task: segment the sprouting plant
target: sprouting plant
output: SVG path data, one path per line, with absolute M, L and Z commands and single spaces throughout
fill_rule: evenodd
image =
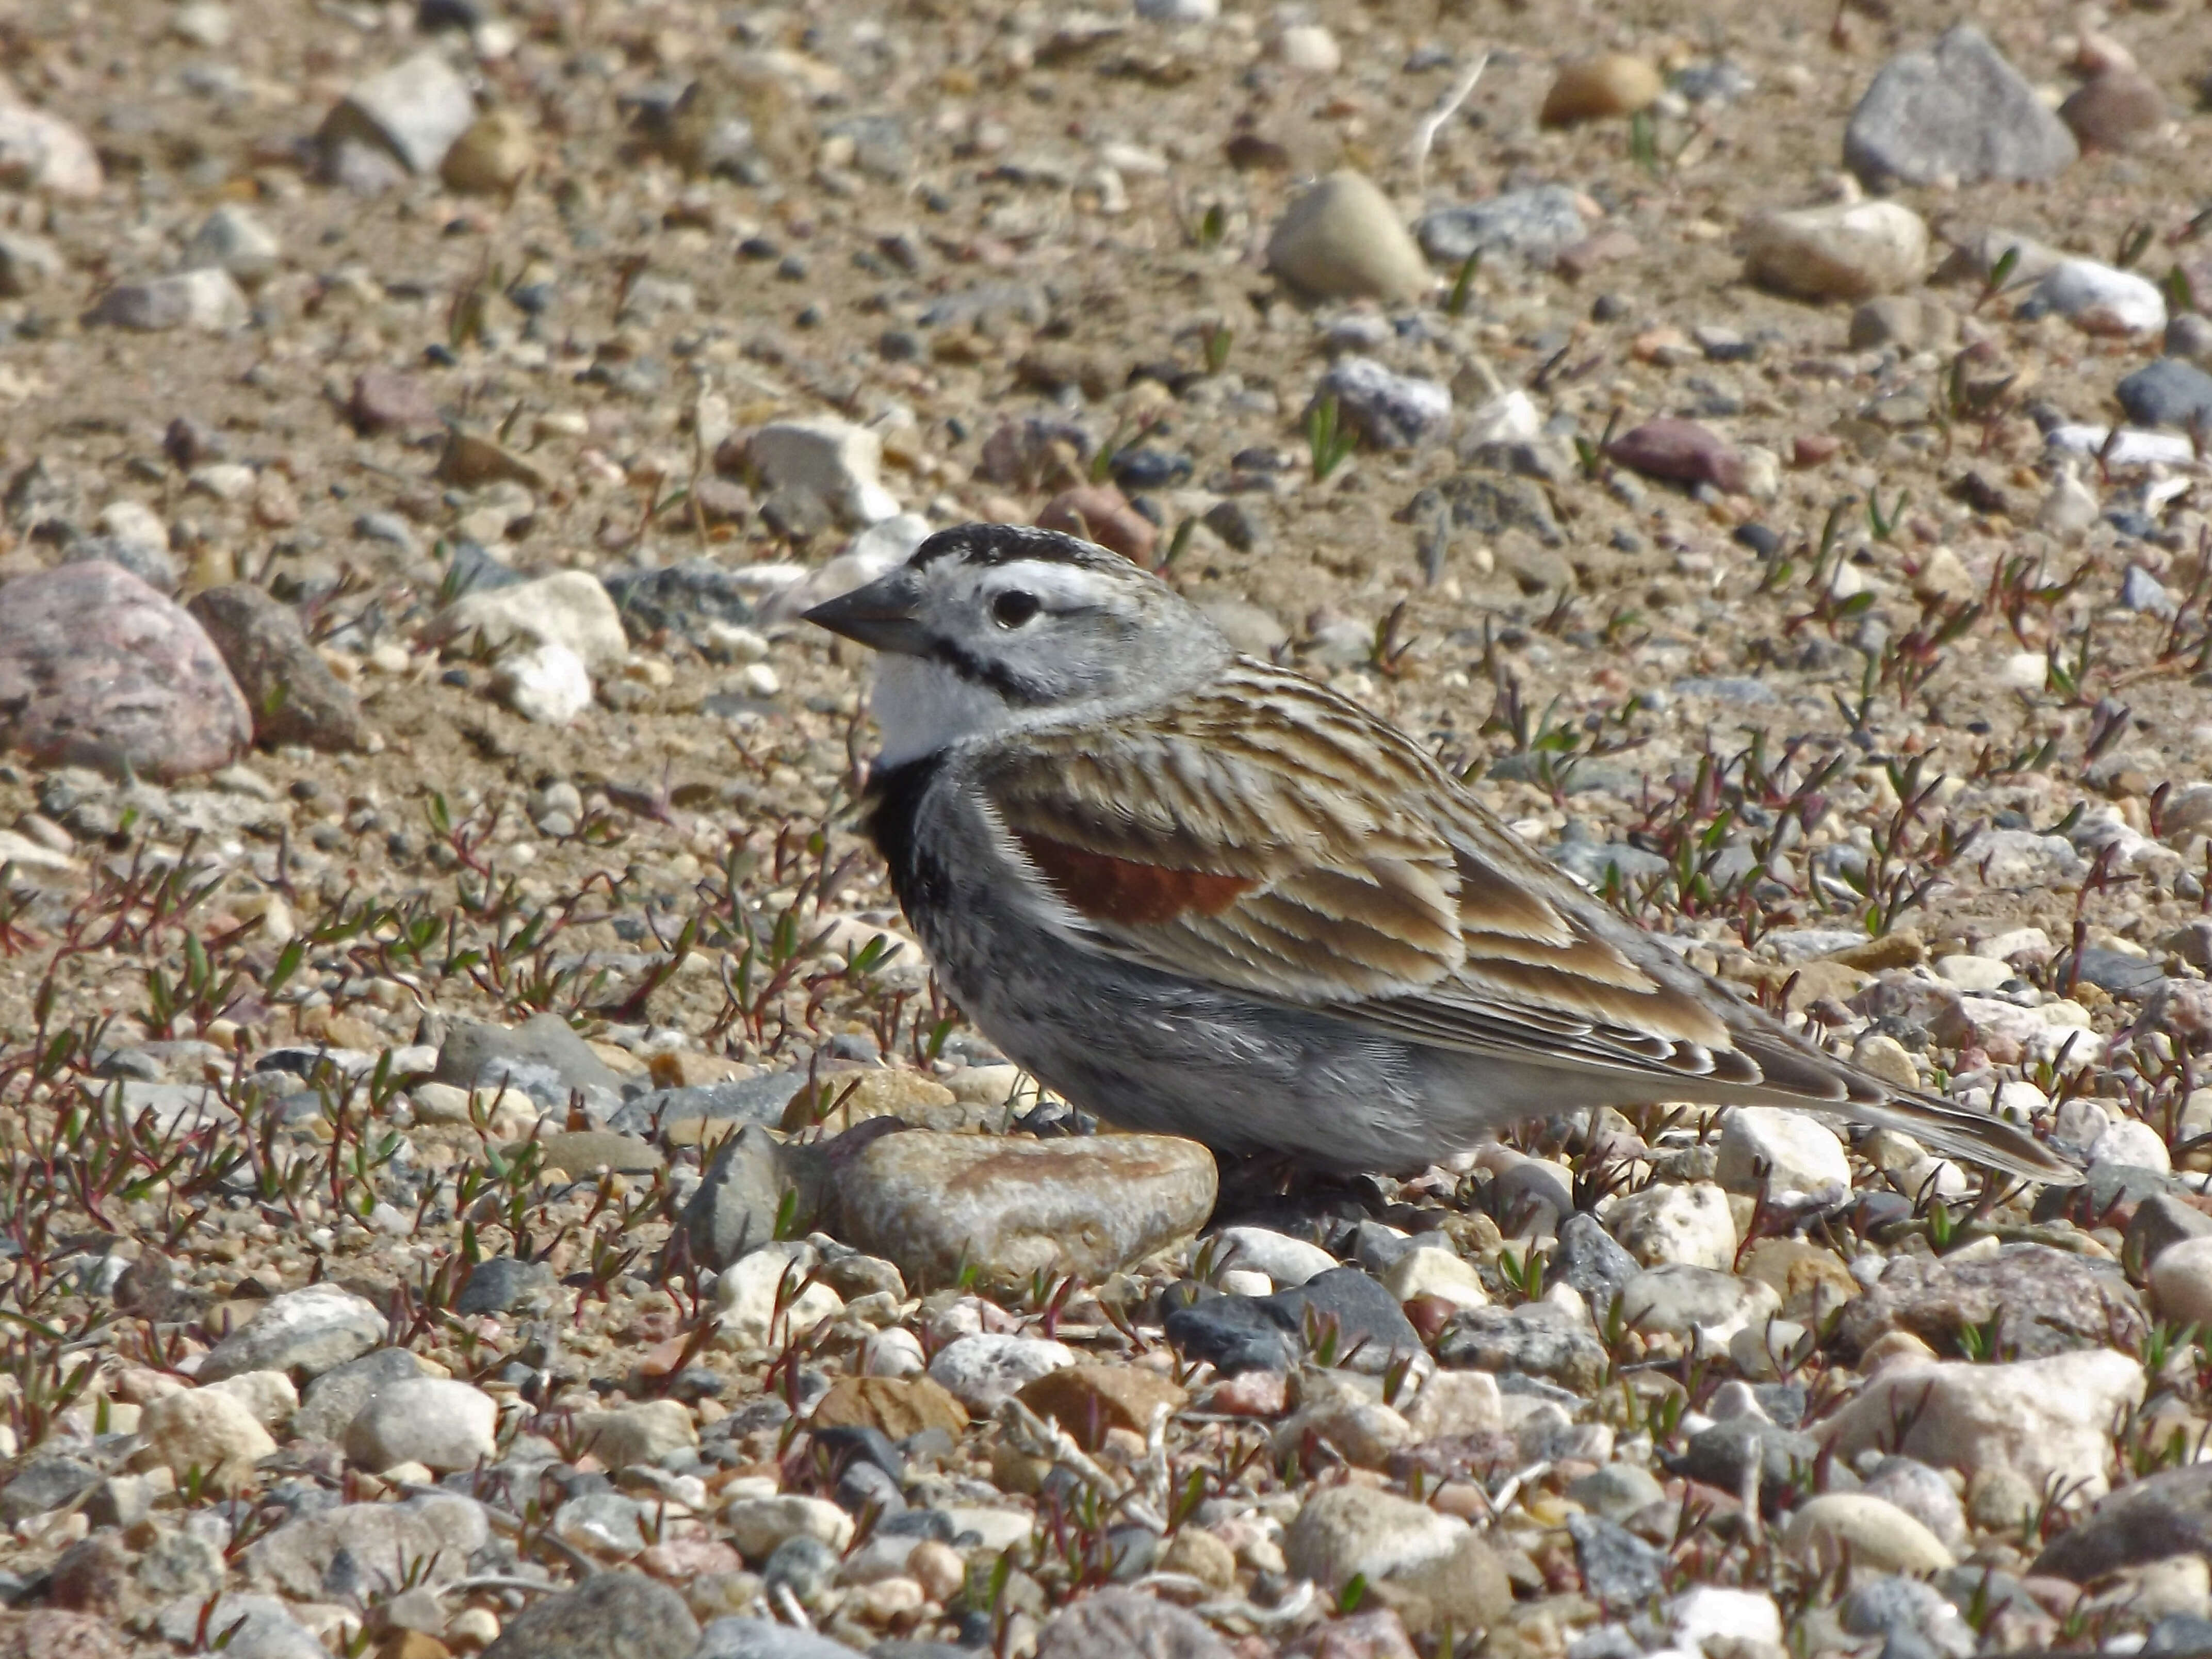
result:
M 1447 298 L 1445 310 L 1449 316 L 1458 318 L 1464 315 L 1471 301 L 1474 281 L 1480 268 L 1482 250 L 1477 246 L 1462 261 Z
M 1308 441 L 1312 479 L 1316 483 L 1323 482 L 1358 448 L 1358 430 L 1343 420 L 1337 394 L 1327 392 L 1308 411 L 1304 429 Z

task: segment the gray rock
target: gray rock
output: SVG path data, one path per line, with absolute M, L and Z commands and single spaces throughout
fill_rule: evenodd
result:
M 2134 613 L 2165 617 L 2174 614 L 2176 604 L 2172 592 L 2142 566 L 2130 566 L 2124 575 L 2119 597 L 2122 607 Z M 2157 964 L 2145 964 L 2152 978 L 2158 976 Z M 2091 952 L 2082 952 L 2087 973 L 2086 962 Z
M 255 739 L 267 744 L 297 743 L 321 750 L 351 750 L 362 747 L 366 733 L 358 702 L 351 689 L 337 680 L 307 635 L 295 611 L 252 584 L 238 583 L 207 589 L 193 598 L 188 607 L 222 656 L 253 714 Z
M 2195 421 L 2212 426 L 2212 373 L 2177 357 L 2163 357 L 2122 379 L 2115 392 L 2129 419 L 2138 425 L 2187 428 Z
M 474 122 L 477 111 L 468 84 L 438 51 L 427 49 L 356 84 L 325 118 L 318 135 L 328 166 L 337 159 L 337 153 L 354 146 L 383 149 L 418 176 L 436 173 L 448 149 Z
M 544 1261 L 500 1255 L 480 1261 L 473 1268 L 454 1302 L 454 1312 L 465 1316 L 514 1312 L 519 1306 L 546 1297 L 558 1285 L 558 1279 L 550 1265 Z
M 2100 1500 L 2090 1515 L 2058 1536 L 2036 1559 L 2032 1572 L 2085 1583 L 2122 1568 L 2180 1554 L 2212 1553 L 2212 1464 L 2200 1463 L 2154 1474 Z
M 1561 547 L 1565 539 L 1546 492 L 1532 479 L 1483 471 L 1469 471 L 1452 475 L 1434 488 L 1449 509 L 1454 528 L 1471 531 L 1479 538 L 1497 538 L 1516 530 L 1533 536 L 1546 547 Z M 1417 514 L 1417 521 L 1425 521 L 1427 514 Z
M 1408 449 L 1432 441 L 1449 432 L 1453 401 L 1448 388 L 1434 381 L 1399 374 L 1371 358 L 1346 356 L 1330 368 L 1316 391 L 1315 406 L 1331 396 L 1336 399 L 1341 422 L 1357 431 L 1366 444 L 1382 449 Z
M 1621 1611 L 1640 1608 L 1662 1591 L 1668 1558 L 1664 1553 L 1612 1520 L 1595 1515 L 1569 1516 L 1567 1522 L 1587 1594 L 1603 1607 Z
M 1923 1652 L 1945 1659 L 1966 1659 L 1979 1644 L 1955 1607 L 1932 1586 L 1906 1577 L 1889 1574 L 1856 1584 L 1839 1608 L 1840 1623 L 1851 1634 L 1887 1638 L 1884 1653 L 1894 1656 Z
M 1202 1620 L 1179 1607 L 1131 1590 L 1109 1587 L 1060 1611 L 1044 1627 L 1038 1638 L 1035 1659 L 1229 1659 L 1230 1649 Z
M 2163 346 L 2167 356 L 2187 361 L 2201 367 L 2212 366 L 2212 319 L 2191 311 L 2170 319 Z M 4 240 L 0 240 L 0 293 L 5 293 L 6 252 Z
M 678 632 L 697 645 L 709 641 L 711 623 L 748 627 L 757 620 L 754 602 L 759 592 L 729 567 L 702 558 L 658 568 L 610 573 L 601 578 L 621 615 L 626 630 L 634 638 L 643 638 L 664 629 Z
M 1947 178 L 1964 184 L 1988 180 L 2032 182 L 2050 179 L 2075 160 L 2080 151 L 2073 134 L 1977 27 L 1960 23 L 1942 35 L 1932 49 L 1907 52 L 1893 58 L 1878 73 L 1849 118 L 1844 138 L 1844 162 L 1870 185 L 1928 185 Z
M 387 1329 L 384 1315 L 363 1297 L 330 1284 L 318 1284 L 273 1297 L 249 1323 L 224 1339 L 205 1358 L 198 1377 L 204 1384 L 252 1370 L 272 1370 L 314 1378 L 368 1352 L 383 1340 Z
M 507 1624 L 498 1640 L 484 1651 L 483 1659 L 690 1659 L 701 1648 L 701 1630 L 680 1595 L 669 1587 L 630 1571 L 602 1572 L 567 1593 L 536 1598 Z M 758 1659 L 803 1659 L 803 1655 L 761 1649 Z
M 787 1186 L 779 1143 L 763 1127 L 750 1124 L 723 1144 L 683 1214 L 693 1261 L 720 1271 L 774 1238 Z
M 2005 1245 L 1997 1257 L 1963 1262 L 1911 1256 L 1896 1259 L 1878 1283 L 1847 1304 L 1838 1333 L 1847 1352 L 1859 1352 L 1891 1329 L 1908 1330 L 1942 1354 L 1956 1354 L 1966 1327 L 1985 1328 L 1995 1319 L 1997 1348 L 2006 1358 L 2036 1358 L 2063 1352 L 2138 1341 L 2148 1325 L 2140 1297 L 2115 1265 L 2032 1243 Z
M 452 1378 L 423 1376 L 392 1382 L 378 1389 L 347 1428 L 344 1443 L 349 1459 L 374 1472 L 404 1462 L 421 1463 L 438 1471 L 467 1469 L 496 1455 L 497 1402 L 471 1384 Z
M 1932 1467 L 1911 1457 L 1892 1456 L 1883 1459 L 1868 1476 L 1863 1489 L 1868 1495 L 1885 1499 L 1926 1527 L 1941 1542 L 1955 1552 L 1961 1551 L 1969 1535 L 1961 1500 L 1942 1474 Z
M 622 1080 L 557 1014 L 542 1013 L 511 1029 L 471 1020 L 458 1023 L 441 1047 L 433 1079 L 465 1089 L 499 1087 L 503 1079 L 549 1111 L 567 1107 L 571 1091 L 582 1091 L 586 1104 L 611 1114 L 622 1101 Z
M 1479 251 L 1486 257 L 1510 256 L 1535 265 L 1548 267 L 1563 251 L 1583 240 L 1589 233 L 1574 191 L 1561 185 L 1550 185 L 1510 191 L 1480 203 L 1437 210 L 1423 217 L 1415 227 L 1419 243 L 1433 261 L 1455 267 Z
M 726 1617 L 713 1620 L 703 1631 L 699 1646 L 688 1659 L 853 1659 L 853 1650 L 824 1636 L 765 1619 Z
M 161 1609 L 155 1622 L 161 1635 L 179 1645 L 193 1642 L 203 1626 L 211 1632 L 222 1632 L 227 1638 L 222 1652 L 234 1659 L 328 1659 L 328 1651 L 315 1635 L 296 1620 L 284 1602 L 268 1595 L 224 1594 L 210 1610 L 200 1598 L 184 1598 Z
M 18 233 L 0 233 L 0 298 L 29 298 L 58 282 L 67 272 L 67 262 L 58 248 L 46 238 Z
M 53 1510 L 77 1498 L 100 1480 L 100 1470 L 88 1463 L 66 1455 L 36 1455 L 15 1474 L 0 1494 L 0 1517 L 12 1523 Z
M 806 1080 L 803 1072 L 789 1071 L 728 1082 L 653 1091 L 631 1097 L 609 1121 L 609 1128 L 629 1134 L 653 1135 L 690 1121 L 708 1126 L 713 1133 L 751 1125 L 778 1128 L 787 1106 Z
M 221 269 L 245 286 L 256 286 L 275 273 L 281 256 L 281 246 L 273 232 L 246 208 L 235 203 L 221 205 L 213 211 L 187 246 L 185 258 L 188 267 Z
M 1577 1392 L 1592 1392 L 1601 1383 L 1608 1363 L 1605 1348 L 1595 1337 L 1553 1307 L 1539 1303 L 1509 1310 L 1492 1307 L 1468 1309 L 1454 1316 L 1437 1339 L 1435 1352 L 1441 1364 L 1504 1374 L 1518 1374 L 1553 1381 Z
M 382 1388 L 424 1375 L 414 1356 L 405 1349 L 386 1347 L 377 1349 L 323 1373 L 308 1386 L 291 1426 L 295 1437 L 332 1443 L 342 1442 L 347 1427 Z
M 137 331 L 165 331 L 180 329 L 225 333 L 244 326 L 252 315 L 249 304 L 229 272 L 218 269 L 198 269 L 167 276 L 118 283 L 106 293 L 85 319 L 88 324 L 112 325 Z
M 1732 1493 L 1741 1492 L 1747 1475 L 1755 1480 L 1763 1502 L 1771 1504 L 1790 1490 L 1800 1471 L 1811 1468 L 1820 1455 L 1821 1443 L 1811 1435 L 1785 1429 L 1763 1418 L 1746 1416 L 1723 1421 L 1693 1436 L 1674 1466 L 1678 1473 Z
M 1576 1212 L 1562 1221 L 1557 1231 L 1558 1243 L 1550 1269 L 1553 1277 L 1569 1285 L 1581 1295 L 1595 1317 L 1602 1320 L 1614 1298 L 1643 1268 L 1632 1254 L 1610 1236 L 1594 1215 Z
M 112 536 L 102 535 L 83 538 L 71 544 L 62 562 L 70 564 L 105 562 L 125 571 L 160 593 L 172 596 L 179 585 L 175 564 L 166 549 L 147 541 L 125 539 Z
M 304 1601 L 392 1594 L 401 1588 L 410 1562 L 427 1563 L 416 1570 L 417 1581 L 435 1588 L 467 1574 L 469 1557 L 490 1541 L 489 1522 L 481 1505 L 459 1494 L 442 1494 L 393 1504 L 346 1504 L 294 1518 L 247 1547 L 243 1563 L 247 1585 Z
M 2166 1249 L 2186 1239 L 2212 1234 L 2212 1217 L 2172 1194 L 2158 1194 L 2143 1200 L 2136 1207 L 2127 1230 L 2125 1243 L 2131 1259 L 2139 1260 L 2147 1270 Z

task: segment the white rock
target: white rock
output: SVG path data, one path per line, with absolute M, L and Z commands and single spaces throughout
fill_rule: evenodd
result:
M 171 546 L 168 529 L 156 513 L 144 503 L 131 500 L 120 500 L 108 504 L 100 513 L 94 526 L 100 535 L 167 556 Z
M 900 504 L 881 482 L 882 441 L 875 430 L 832 417 L 811 417 L 775 422 L 757 430 L 748 443 L 746 454 L 767 489 L 805 489 L 817 495 L 846 525 L 869 526 L 899 514 Z
M 451 1378 L 418 1377 L 397 1381 L 382 1386 L 347 1427 L 344 1446 L 349 1459 L 362 1468 L 379 1472 L 402 1462 L 416 1462 L 439 1472 L 466 1469 L 496 1455 L 497 1401 L 470 1384 Z
M 1323 178 L 1291 203 L 1268 237 L 1267 265 L 1302 294 L 1314 299 L 1370 297 L 1391 301 L 1415 299 L 1432 287 L 1434 279 L 1426 261 L 1387 196 L 1364 174 L 1344 169 Z
M 1667 1604 L 1668 1619 L 1674 1638 L 1681 1647 L 1697 1652 L 1708 1642 L 1749 1643 L 1778 1647 L 1782 1641 L 1782 1624 L 1778 1607 L 1769 1595 L 1758 1592 L 1705 1586 L 1683 1593 Z
M 863 1344 L 862 1369 L 865 1375 L 908 1378 L 927 1370 L 927 1358 L 919 1338 L 901 1326 L 872 1333 Z
M 928 1376 L 956 1396 L 976 1415 L 988 1417 L 1004 1401 L 1036 1378 L 1077 1363 L 1077 1356 L 1066 1346 L 1054 1340 L 985 1333 L 963 1338 L 942 1348 L 928 1366 Z
M 1894 201 L 1869 201 L 1768 212 L 1753 217 L 1746 227 L 1747 271 L 1754 282 L 1805 300 L 1863 299 L 1909 287 L 1920 280 L 1927 261 L 1929 236 L 1919 216 Z
M 1451 1554 L 1466 1531 L 1465 1522 L 1403 1497 L 1358 1486 L 1340 1486 L 1314 1492 L 1283 1534 L 1282 1552 L 1292 1572 L 1316 1582 L 1332 1593 L 1357 1575 L 1372 1583 Z
M 2193 1323 L 2212 1329 L 2212 1236 L 2186 1238 L 2167 1246 L 2154 1261 L 2148 1271 L 2148 1284 L 2161 1318 L 2179 1327 Z
M 84 198 L 98 195 L 103 182 L 102 169 L 94 146 L 77 128 L 60 118 L 18 101 L 4 79 L 0 79 L 0 187 L 40 191 L 58 197 Z
M 1628 1279 L 1621 1292 L 1625 1316 L 1636 1329 L 1691 1339 L 1698 1352 L 1724 1352 L 1736 1334 L 1761 1327 L 1781 1309 L 1778 1292 L 1763 1281 L 1691 1264 L 1674 1261 L 1647 1268 Z
M 564 645 L 542 643 L 512 648 L 501 656 L 495 665 L 492 689 L 500 701 L 514 713 L 537 724 L 567 726 L 590 706 L 594 689 L 583 659 Z
M 1728 1190 L 1754 1194 L 1761 1184 L 1760 1164 L 1768 1170 L 1765 1179 L 1773 1193 L 1838 1195 L 1850 1185 L 1850 1170 L 1842 1141 L 1833 1131 L 1808 1114 L 1778 1108 L 1741 1107 L 1729 1113 L 1724 1121 L 1717 1156 L 1717 1179 Z
M 2162 1135 L 2149 1124 L 2138 1120 L 2130 1119 L 2109 1125 L 2092 1143 L 2088 1155 L 2091 1164 L 2107 1164 L 2150 1170 L 2162 1174 L 2172 1171 L 2170 1152 Z
M 760 1560 L 792 1537 L 809 1537 L 841 1553 L 851 1543 L 854 1528 L 853 1518 L 834 1503 L 821 1498 L 792 1494 L 764 1498 L 741 1498 L 726 1505 L 721 1517 L 735 1547 L 750 1559 Z
M 1937 958 L 1933 966 L 1936 975 L 1966 992 L 1995 992 L 2017 975 L 2010 963 L 1993 957 L 1967 955 L 1948 955 Z
M 1449 1249 L 1423 1245 L 1406 1252 L 1382 1275 L 1385 1286 L 1401 1304 L 1419 1296 L 1434 1296 L 1463 1308 L 1486 1305 L 1489 1299 L 1480 1274 L 1473 1266 Z
M 198 1378 L 204 1383 L 254 1370 L 277 1370 L 313 1377 L 357 1357 L 381 1343 L 387 1331 L 385 1316 L 368 1299 L 330 1284 L 318 1284 L 272 1297 L 249 1323 L 224 1339 L 204 1358 Z
M 1541 435 L 1542 416 L 1526 391 L 1515 388 L 1485 400 L 1468 411 L 1462 422 L 1456 446 L 1463 458 L 1477 447 L 1492 442 L 1531 442 Z
M 1806 1328 L 1790 1320 L 1768 1317 L 1746 1326 L 1728 1339 L 1728 1352 L 1740 1371 L 1754 1381 L 1776 1381 L 1781 1378 L 1784 1361 L 1792 1358 L 1801 1360 L 1808 1351 Z
M 619 667 L 628 658 L 629 647 L 619 612 L 603 584 L 586 572 L 570 570 L 502 587 L 467 593 L 434 617 L 427 635 L 433 644 L 477 638 L 495 649 L 517 642 L 558 645 L 576 654 L 589 674 L 599 675 Z
M 234 1394 L 203 1388 L 172 1394 L 143 1407 L 139 1428 L 152 1455 L 182 1482 L 197 1468 L 214 1491 L 232 1492 L 252 1480 L 256 1462 L 276 1451 L 276 1443 L 245 1401 Z
M 843 551 L 815 570 L 800 573 L 765 596 L 758 608 L 763 623 L 787 621 L 802 615 L 806 610 L 866 584 L 904 562 L 931 532 L 927 520 L 916 514 L 901 514 L 863 529 Z
M 1486 1371 L 1439 1369 L 1430 1376 L 1409 1405 L 1403 1407 L 1403 1414 L 1416 1442 L 1470 1435 L 1502 1429 L 1504 1423 L 1503 1397 L 1495 1377 Z
M 0 297 L 28 297 L 58 282 L 68 270 L 68 261 L 58 246 L 46 238 L 15 233 L 0 232 Z
M 203 1391 L 225 1393 L 239 1400 L 264 1427 L 276 1431 L 289 1421 L 299 1407 L 299 1394 L 289 1376 L 283 1371 L 264 1370 L 239 1373 L 204 1385 Z
M 2065 317 L 2088 332 L 2108 334 L 2162 332 L 2168 320 L 2166 301 L 2158 286 L 2141 276 L 2087 259 L 2069 258 L 2062 261 L 2043 276 L 2019 310 L 2027 318 L 2048 313 Z
M 817 1261 L 814 1249 L 802 1242 L 773 1243 L 741 1258 L 717 1279 L 711 1295 L 720 1317 L 723 1340 L 742 1347 L 781 1346 L 843 1309 L 843 1299 L 828 1285 L 815 1282 L 786 1297 L 781 1313 L 777 1312 L 778 1291 L 788 1273 L 793 1285 L 804 1279 Z
M 690 1412 L 678 1401 L 657 1400 L 630 1404 L 611 1410 L 580 1413 L 574 1417 L 574 1433 L 611 1470 L 657 1462 L 670 1454 L 698 1446 L 698 1435 Z
M 2116 1413 L 2141 1403 L 2144 1395 L 2144 1373 L 2136 1360 L 2112 1350 L 2096 1349 L 2002 1364 L 1897 1363 L 1882 1370 L 1822 1430 L 1838 1455 L 1848 1459 L 1871 1447 L 1972 1475 L 1985 1468 L 2007 1467 L 2039 1489 L 2049 1476 L 2087 1482 L 2087 1496 L 2098 1496 L 2107 1489 L 2112 1447 L 2109 1431 Z M 1898 1425 L 1909 1425 L 1899 1444 Z
M 477 109 L 468 84 L 436 50 L 425 50 L 356 84 L 325 119 L 318 137 L 326 149 L 344 143 L 368 143 L 388 149 L 417 175 L 435 173 L 450 146 L 475 122 Z
M 1687 1185 L 1665 1184 L 1652 1186 L 1619 1200 L 1606 1218 L 1616 1238 L 1645 1267 L 1675 1261 L 1727 1273 L 1732 1270 L 1738 1239 L 1726 1192 L 1717 1186 L 1703 1182 Z
M 163 331 L 183 329 L 208 332 L 228 332 L 243 326 L 251 318 L 251 307 L 229 272 L 217 269 L 201 269 L 148 280 L 119 283 L 107 291 L 88 315 L 88 321 L 142 331 Z
M 1215 1286 L 1227 1295 L 1249 1297 L 1264 1297 L 1273 1294 L 1276 1287 L 1273 1280 L 1267 1273 L 1251 1269 L 1232 1267 L 1219 1272 L 1214 1278 Z
M 1286 67 L 1303 73 L 1329 76 L 1342 67 L 1342 51 L 1332 33 L 1325 27 L 1315 24 L 1296 25 L 1284 29 L 1278 43 L 1280 58 Z
M 1264 1273 L 1278 1285 L 1285 1288 L 1304 1285 L 1315 1276 L 1341 1265 L 1334 1256 L 1317 1245 L 1267 1229 L 1255 1226 L 1231 1226 L 1215 1234 L 1214 1262 L 1219 1267 L 1238 1267 Z
M 274 233 L 245 206 L 227 203 L 213 211 L 185 247 L 186 268 L 221 268 L 246 287 L 254 287 L 275 273 L 281 257 L 281 245 Z
M 1955 1558 L 1923 1523 L 1883 1498 L 1855 1492 L 1832 1492 L 1811 1498 L 1798 1509 L 1784 1533 L 1784 1547 L 1820 1571 L 1831 1571 L 1844 1559 L 1868 1571 L 1921 1576 L 1953 1566 Z

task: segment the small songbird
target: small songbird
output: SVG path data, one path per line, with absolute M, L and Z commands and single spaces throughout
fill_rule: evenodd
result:
M 939 976 L 970 1019 L 1012 1060 L 1081 1109 L 1121 1127 L 1187 1135 L 1225 1153 L 1271 1155 L 1339 1172 L 1415 1172 L 1517 1121 L 1601 1107 L 1678 1102 L 1821 1109 L 1906 1133 L 1943 1152 L 2047 1182 L 2078 1182 L 2081 1174 L 2014 1124 L 1897 1087 L 1807 1042 L 1620 917 L 1522 842 L 1410 737 L 1336 691 L 1286 668 L 1240 656 L 1203 612 L 1119 554 L 1051 531 L 978 523 L 933 534 L 900 568 L 807 612 L 808 620 L 881 653 L 872 704 L 884 744 L 870 783 L 867 825 Z

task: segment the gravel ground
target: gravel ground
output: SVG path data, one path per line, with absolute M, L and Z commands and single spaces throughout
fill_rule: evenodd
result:
M 1138 10 L 551 1 L 21 3 L 0 38 L 0 1655 L 720 1659 L 1468 1655 L 1557 1659 L 2211 1648 L 2212 1170 L 2212 364 L 2203 8 L 1988 8 L 1986 35 L 1912 5 L 1488 8 L 1139 0 Z M 968 519 L 1054 523 L 1158 568 L 1253 651 L 1299 665 L 1426 737 L 1520 832 L 1695 961 L 1886 1076 L 2013 1114 L 2088 1167 L 2079 1189 L 2027 1189 L 1811 1115 L 1665 1109 L 1530 1123 L 1408 1182 L 1268 1182 L 1177 1140 L 1104 1133 L 1006 1063 L 938 992 L 850 816 L 871 744 L 861 657 L 793 618 Z

